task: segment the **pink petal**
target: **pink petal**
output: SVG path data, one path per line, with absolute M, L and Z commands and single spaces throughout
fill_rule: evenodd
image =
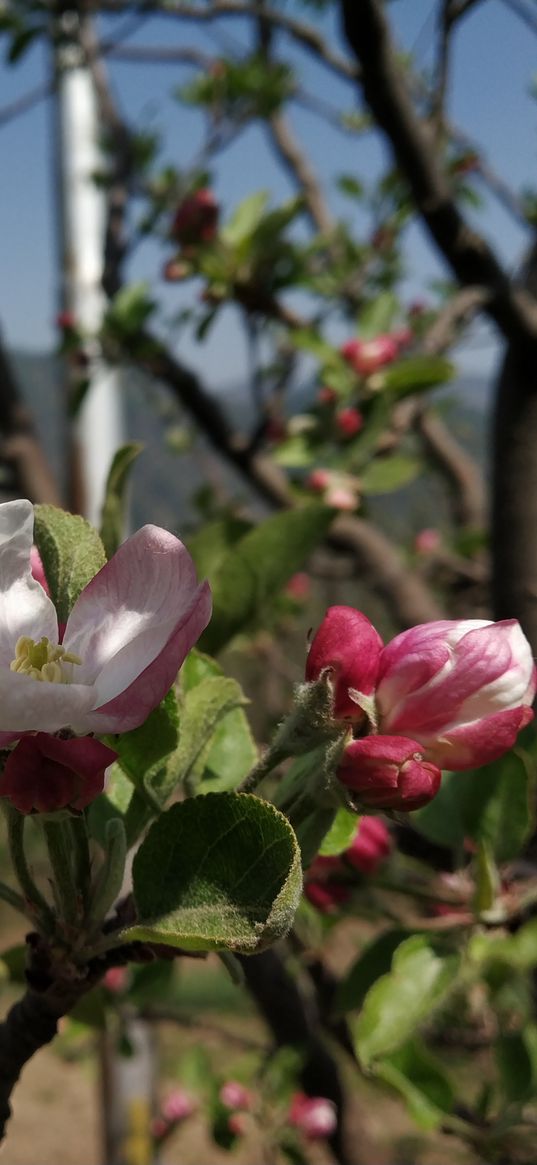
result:
M 531 708 L 524 706 L 495 713 L 484 718 L 448 731 L 442 739 L 428 741 L 424 739 L 422 743 L 426 755 L 439 767 L 453 771 L 459 771 L 488 764 L 498 759 L 515 744 L 518 734 L 533 718 L 534 714 Z
M 206 580 L 196 588 L 189 610 L 182 616 L 177 627 L 158 657 L 152 661 L 127 689 L 110 701 L 99 707 L 83 720 L 88 729 L 101 733 L 113 733 L 129 731 L 141 724 L 164 697 L 171 687 L 184 660 L 209 622 L 212 604 L 209 584 Z
M 137 714 L 123 701 L 121 706 L 130 712 L 129 721 L 141 722 L 143 708 L 156 703 L 149 690 L 161 691 L 165 676 L 170 676 L 169 687 L 188 650 L 210 618 L 210 593 L 207 585 L 198 586 L 193 561 L 182 543 L 170 533 L 153 526 L 146 526 L 126 541 L 91 581 L 79 597 L 68 620 L 63 645 L 83 659 L 76 678 L 88 683 L 95 683 L 98 691 L 95 707 L 101 708 L 130 690 L 130 699 L 140 700 L 140 708 Z M 154 662 L 157 670 L 149 672 L 141 686 L 131 691 L 131 687 Z M 194 639 L 187 629 L 192 623 Z

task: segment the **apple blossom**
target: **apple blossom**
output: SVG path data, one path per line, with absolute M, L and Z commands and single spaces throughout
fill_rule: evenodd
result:
M 381 809 L 396 809 L 407 812 L 420 808 L 432 800 L 440 788 L 441 773 L 438 767 L 424 759 L 424 750 L 417 741 L 400 736 L 372 735 L 366 738 L 353 740 L 347 744 L 337 770 L 338 779 L 356 795 L 356 799 L 363 805 Z
M 350 846 L 344 851 L 342 858 L 355 869 L 366 875 L 374 874 L 378 868 L 390 854 L 392 843 L 390 832 L 384 821 L 380 818 L 365 815 L 360 821 L 354 838 Z
M 210 620 L 211 598 L 208 582 L 197 583 L 194 565 L 186 549 L 177 538 L 156 526 L 146 526 L 127 540 L 81 592 L 70 613 L 60 645 L 57 616 L 52 601 L 31 574 L 30 563 L 33 534 L 33 507 L 29 501 L 20 500 L 0 504 L 0 747 L 29 732 L 54 732 L 69 726 L 76 734 L 125 732 L 139 726 L 169 690 L 186 655 Z
M 103 789 L 106 768 L 115 761 L 117 753 L 92 737 L 61 739 L 47 733 L 39 732 L 22 737 L 8 756 L 3 771 L 0 775 L 0 797 L 7 797 L 19 812 L 27 814 L 33 811 L 50 813 L 68 807 L 79 811 L 90 804 Z
M 460 770 L 490 763 L 512 747 L 520 730 L 534 718 L 531 709 L 536 687 L 534 666 L 530 647 L 517 620 L 506 620 L 496 623 L 483 620 L 444 620 L 417 626 L 400 634 L 384 648 L 380 660 L 376 695 L 379 732 L 402 735 L 417 741 L 427 757 L 445 769 Z
M 219 205 L 213 193 L 209 189 L 203 188 L 184 198 L 177 208 L 173 221 L 171 231 L 172 237 L 180 243 L 194 245 L 206 242 L 211 242 L 216 236 L 219 213 Z
M 293 1096 L 288 1118 L 289 1123 L 299 1129 L 307 1139 L 313 1140 L 327 1138 L 333 1134 L 337 1126 L 337 1117 L 335 1103 L 323 1097 L 309 1097 L 302 1093 L 297 1093 Z
M 341 349 L 341 353 L 345 359 L 360 376 L 367 377 L 383 366 L 392 362 L 396 359 L 399 350 L 397 342 L 388 334 L 383 334 L 369 340 L 361 340 L 357 339 L 346 342 Z
M 331 913 L 348 900 L 352 892 L 352 885 L 348 880 L 349 866 L 363 875 L 373 875 L 391 853 L 391 838 L 388 828 L 380 818 L 364 816 L 359 822 L 351 845 L 338 856 L 317 856 L 307 871 L 304 892 L 307 899 L 322 913 Z
M 316 681 L 324 670 L 328 669 L 333 687 L 333 717 L 362 721 L 366 717 L 363 706 L 368 707 L 375 688 L 382 645 L 381 638 L 367 617 L 353 608 L 346 606 L 334 606 L 329 608 L 311 643 L 306 663 L 305 677 L 307 681 Z
M 238 1081 L 234 1080 L 228 1080 L 222 1086 L 219 1093 L 219 1098 L 222 1104 L 226 1107 L 233 1110 L 238 1109 L 249 1110 L 252 1106 L 253 1097 L 251 1091 Z
M 335 422 L 337 427 L 342 436 L 350 439 L 362 430 L 364 423 L 364 419 L 360 411 L 353 407 L 342 408 L 336 415 Z
M 441 545 L 441 536 L 439 532 L 436 528 L 424 528 L 415 535 L 414 542 L 414 549 L 417 554 L 426 555 L 433 553 L 439 549 Z

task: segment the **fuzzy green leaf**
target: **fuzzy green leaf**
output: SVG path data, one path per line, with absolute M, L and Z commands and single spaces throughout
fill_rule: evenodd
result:
M 105 551 L 98 533 L 84 518 L 64 511 L 51 505 L 35 505 L 34 537 L 42 560 L 52 600 L 56 608 L 59 622 L 65 623 L 76 600 L 84 588 L 106 562 Z

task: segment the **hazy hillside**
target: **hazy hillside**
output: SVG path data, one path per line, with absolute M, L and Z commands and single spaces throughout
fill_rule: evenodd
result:
M 127 440 L 142 440 L 145 449 L 133 472 L 132 517 L 135 527 L 149 520 L 171 527 L 184 527 L 196 517 L 191 498 L 207 481 L 226 497 L 240 497 L 253 503 L 243 479 L 218 457 L 205 441 L 198 438 L 194 447 L 180 454 L 171 447 L 181 439 L 189 423 L 162 388 L 133 372 L 124 378 Z M 13 358 L 21 388 L 34 415 L 48 455 L 58 475 L 63 474 L 64 427 L 59 366 L 54 357 L 15 352 Z M 446 421 L 466 447 L 485 465 L 488 422 L 488 395 L 485 381 L 474 376 L 439 393 L 439 405 Z M 400 537 L 402 519 L 410 532 L 428 524 L 442 524 L 447 513 L 445 489 L 433 475 L 429 475 L 427 489 L 423 489 L 423 478 L 394 495 L 375 499 L 372 508 L 376 519 Z M 235 425 L 247 429 L 251 421 L 248 395 L 235 384 L 222 386 L 219 398 Z M 300 392 L 302 408 L 307 391 L 305 387 Z

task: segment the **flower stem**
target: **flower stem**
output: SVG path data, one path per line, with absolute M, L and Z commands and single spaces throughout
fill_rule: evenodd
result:
M 24 898 L 6 884 L 0 881 L 0 899 L 33 920 L 33 916 L 31 912 L 28 908 Z
M 34 922 L 38 921 L 43 931 L 48 934 L 55 929 L 55 919 L 51 907 L 35 884 L 26 859 L 24 844 L 25 816 L 4 800 L 3 807 L 7 825 L 9 849 L 14 871 L 22 891 L 23 897 L 23 908 Z M 7 897 L 3 892 L 1 896 L 7 901 Z
M 77 920 L 78 911 L 77 890 L 73 866 L 73 846 L 69 828 L 63 820 L 53 821 L 49 818 L 42 822 L 52 869 L 58 909 L 64 922 L 68 924 L 74 924 Z
M 281 749 L 269 747 L 261 758 L 240 785 L 237 791 L 243 793 L 249 793 L 253 792 L 267 775 L 284 759 L 287 754 Z

